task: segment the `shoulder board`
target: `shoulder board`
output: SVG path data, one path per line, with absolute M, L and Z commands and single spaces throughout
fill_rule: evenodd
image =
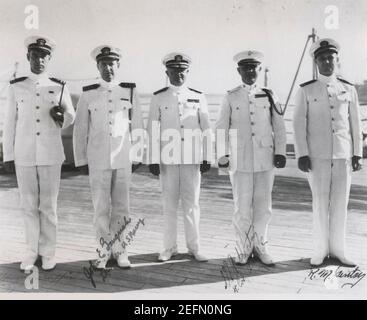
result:
M 192 88 L 188 88 L 188 89 L 197 93 L 202 94 L 202 92 L 194 89 Z
M 16 78 L 10 81 L 10 84 L 12 84 L 23 81 L 27 79 L 27 77 L 18 77 L 20 78 Z
M 344 79 L 340 78 L 337 78 L 338 80 L 342 82 L 350 85 L 353 86 L 353 84 Z
M 99 88 L 100 86 L 100 84 L 91 84 L 93 85 L 84 86 L 83 88 L 83 92 Z
M 163 92 L 167 90 L 168 88 L 169 87 L 164 87 L 166 88 L 163 88 L 153 93 L 155 95 Z
M 238 86 L 232 89 L 227 91 L 229 93 L 235 92 L 236 91 L 240 89 L 241 88 L 242 88 L 241 84 L 240 86 Z
M 57 83 L 62 85 L 66 83 L 65 82 L 56 78 L 51 77 L 50 79 L 49 77 L 50 80 Z
M 300 87 L 303 87 L 313 83 L 317 81 L 318 80 L 314 79 L 312 80 L 311 80 L 307 82 L 300 84 Z
M 134 83 L 123 82 L 119 83 L 119 86 L 123 88 L 135 88 L 136 86 L 136 84 Z

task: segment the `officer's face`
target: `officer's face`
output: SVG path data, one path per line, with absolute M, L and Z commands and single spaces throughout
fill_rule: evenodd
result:
M 188 68 L 174 68 L 168 67 L 166 71 L 166 73 L 169 79 L 171 84 L 175 86 L 180 86 L 184 84 L 187 78 L 187 77 L 189 70 Z
M 31 49 L 33 50 L 28 51 L 27 56 L 28 61 L 30 62 L 30 66 L 32 73 L 39 74 L 40 74 L 46 71 L 47 69 L 48 64 L 50 60 L 51 56 L 47 51 L 41 50 Z
M 260 71 L 261 71 L 261 67 L 260 64 L 246 63 L 246 64 L 239 66 L 237 69 L 242 79 L 243 83 L 250 85 L 252 85 L 256 82 Z
M 315 59 L 318 69 L 320 73 L 321 74 L 325 76 L 330 76 L 334 73 L 337 57 L 336 53 L 330 52 L 324 52 L 319 54 L 318 54 L 316 58 Z
M 120 65 L 118 60 L 114 59 L 102 59 L 98 61 L 97 66 L 98 69 L 103 80 L 107 82 L 111 82 L 115 77 L 117 73 L 118 69 Z

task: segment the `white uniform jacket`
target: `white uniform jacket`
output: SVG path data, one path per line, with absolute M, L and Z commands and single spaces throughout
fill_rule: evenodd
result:
M 362 156 L 362 136 L 358 98 L 356 91 L 353 85 L 342 79 L 334 77 L 327 81 L 321 76 L 321 80 L 312 80 L 301 85 L 296 97 L 296 107 L 293 121 L 296 152 L 297 157 L 308 156 L 313 158 L 328 159 L 350 159 L 353 155 Z
M 75 114 L 70 95 L 66 86 L 64 88 L 61 105 L 65 110 L 62 128 L 56 123 L 50 115 L 50 109 L 59 104 L 62 87 L 62 82 L 54 78 L 48 78 L 46 74 L 38 76 L 32 74 L 30 77 L 23 77 L 15 79 L 10 82 L 9 93 L 4 125 L 3 140 L 4 161 L 15 161 L 16 165 L 26 166 L 54 165 L 63 163 L 65 158 L 61 135 L 61 129 L 65 128 L 72 124 L 74 120 Z
M 199 164 L 204 160 L 212 163 L 212 131 L 210 126 L 207 102 L 204 94 L 196 90 L 186 87 L 175 87 L 171 86 L 160 90 L 154 93 L 151 101 L 147 129 L 149 137 L 149 142 L 148 163 L 179 164 Z
M 219 117 L 216 123 L 217 143 L 217 160 L 226 155 L 230 155 L 230 171 L 256 172 L 269 170 L 273 168 L 273 160 L 274 154 L 285 155 L 286 149 L 286 131 L 283 117 L 274 110 L 271 110 L 271 106 L 267 95 L 261 88 L 255 85 L 250 88 L 249 86 L 240 85 L 227 93 L 223 101 Z M 275 104 L 279 110 L 279 105 L 276 97 L 272 95 Z
M 99 169 L 119 169 L 131 166 L 131 161 L 136 161 L 141 162 L 143 155 L 143 147 L 139 152 L 130 154 L 132 144 L 139 142 L 143 145 L 143 123 L 141 110 L 137 92 L 136 93 L 135 84 L 129 83 L 115 83 L 108 86 L 106 82 L 102 82 L 84 87 L 77 106 L 77 110 L 73 134 L 73 140 L 75 164 L 77 167 L 87 165 L 92 168 Z M 138 134 L 134 140 L 131 139 L 131 132 L 141 132 L 141 140 Z

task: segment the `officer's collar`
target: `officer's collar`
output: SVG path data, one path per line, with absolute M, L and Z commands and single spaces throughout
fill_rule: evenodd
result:
M 44 72 L 40 74 L 36 74 L 32 72 L 29 72 L 28 78 L 35 82 L 43 81 L 48 79 L 49 76 L 47 72 Z
M 170 85 L 169 87 L 170 87 L 172 91 L 177 93 L 185 91 L 187 89 L 187 85 L 185 84 L 184 84 L 180 86 L 175 86 L 171 84 Z
M 248 92 L 252 92 L 258 89 L 258 87 L 257 83 L 255 83 L 252 85 L 244 84 L 243 82 L 242 87 Z
M 321 74 L 319 74 L 318 80 L 323 83 L 330 83 L 335 82 L 337 81 L 337 77 L 335 73 L 330 76 L 326 76 Z
M 102 79 L 101 78 L 100 83 L 103 88 L 107 88 L 107 89 L 117 86 L 119 82 L 118 81 L 117 79 L 111 80 L 113 81 L 108 82 Z

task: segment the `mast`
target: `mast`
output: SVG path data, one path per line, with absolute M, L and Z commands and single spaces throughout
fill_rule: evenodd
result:
M 264 74 L 264 87 L 268 87 L 268 75 L 269 71 L 270 71 L 268 67 L 265 67 Z
M 316 63 L 315 62 L 313 58 L 312 67 L 312 77 L 313 79 L 317 79 L 318 78 L 317 69 Z M 311 40 L 312 38 L 312 43 L 315 43 L 317 38 L 316 32 L 315 28 L 312 28 L 312 34 L 310 36 Z

